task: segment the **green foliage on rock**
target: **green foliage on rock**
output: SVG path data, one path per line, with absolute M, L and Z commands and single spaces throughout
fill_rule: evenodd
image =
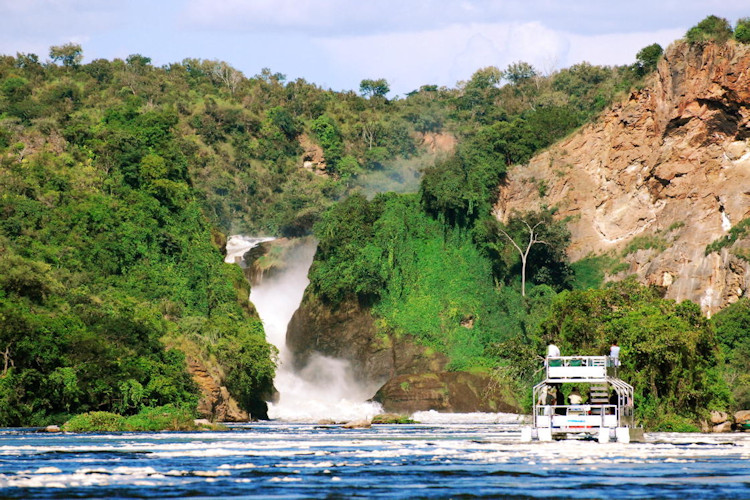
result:
M 663 54 L 663 48 L 657 42 L 641 49 L 636 55 L 636 71 L 641 75 L 647 74 L 655 70 L 658 62 Z
M 714 15 L 709 15 L 695 26 L 689 29 L 686 34 L 686 40 L 692 44 L 710 41 L 715 41 L 722 44 L 732 37 L 733 31 L 731 26 L 728 20 Z
M 738 42 L 747 44 L 750 43 L 750 17 L 745 17 L 739 19 L 736 23 L 734 31 L 734 37 Z
M 750 218 L 745 218 L 740 221 L 730 229 L 728 234 L 714 241 L 707 246 L 704 253 L 707 255 L 714 252 L 718 252 L 725 248 L 731 247 L 736 242 L 744 239 L 750 235 Z

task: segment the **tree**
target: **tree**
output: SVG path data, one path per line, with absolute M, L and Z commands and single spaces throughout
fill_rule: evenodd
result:
M 212 63 L 211 70 L 211 77 L 225 85 L 233 96 L 238 86 L 244 79 L 244 75 L 227 63 L 223 61 L 216 61 Z
M 80 44 L 67 43 L 63 45 L 50 47 L 50 57 L 53 61 L 60 62 L 67 67 L 75 67 L 79 65 L 83 58 L 83 52 Z
M 466 87 L 470 87 L 480 89 L 486 89 L 492 87 L 497 87 L 503 78 L 504 73 L 495 66 L 490 66 L 477 70 L 472 76 L 468 83 L 467 81 Z
M 524 219 L 519 218 L 518 221 L 526 227 L 527 231 L 524 239 L 518 236 L 514 237 L 502 227 L 498 227 L 498 231 L 509 241 L 518 252 L 521 259 L 521 295 L 525 297 L 526 270 L 529 253 L 533 245 L 540 244 L 546 245 L 548 243 L 540 238 L 540 231 L 538 228 L 545 222 L 541 220 L 532 225 Z
M 711 15 L 704 19 L 695 26 L 689 29 L 686 35 L 687 41 L 692 44 L 709 41 L 715 41 L 719 43 L 725 43 L 732 35 L 732 29 L 730 24 L 727 19 Z
M 512 84 L 517 85 L 538 76 L 538 73 L 532 65 L 523 61 L 519 61 L 510 64 L 503 73 L 503 77 Z
M 747 44 L 750 43 L 750 17 L 744 17 L 737 21 L 734 33 L 735 40 L 739 42 Z
M 641 49 L 636 56 L 636 70 L 638 74 L 642 76 L 655 70 L 658 62 L 663 53 L 663 49 L 657 42 Z
M 377 97 L 385 98 L 386 94 L 391 91 L 387 80 L 382 78 L 375 80 L 365 79 L 360 82 L 360 94 L 366 98 Z

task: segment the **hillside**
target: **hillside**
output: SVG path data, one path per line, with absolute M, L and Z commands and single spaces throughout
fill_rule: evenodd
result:
M 614 280 L 635 273 L 641 282 L 664 287 L 668 298 L 695 301 L 709 315 L 746 295 L 750 270 L 747 259 L 737 255 L 736 249 L 747 248 L 747 239 L 717 252 L 706 253 L 707 245 L 729 234 L 731 228 L 750 216 L 750 88 L 750 46 L 731 42 L 725 44 L 676 42 L 668 48 L 656 71 L 643 86 L 602 114 L 600 118 L 532 159 L 528 164 L 514 167 L 501 187 L 501 194 L 494 211 L 503 221 L 514 211 L 528 210 L 530 206 L 548 205 L 558 207 L 557 217 L 569 220 L 571 244 L 567 251 L 572 261 L 605 254 L 627 263 L 627 269 L 609 277 Z

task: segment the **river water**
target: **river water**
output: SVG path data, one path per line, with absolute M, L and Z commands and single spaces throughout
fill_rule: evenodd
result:
M 552 498 L 750 498 L 750 434 L 647 434 L 645 443 L 622 444 L 572 440 L 546 443 L 521 443 L 519 417 L 512 415 L 441 415 L 429 413 L 414 415 L 424 423 L 416 425 L 381 425 L 366 429 L 344 429 L 338 426 L 276 422 L 239 424 L 224 432 L 194 432 L 75 434 L 51 434 L 9 429 L 0 430 L 0 498 L 174 498 L 178 497 L 301 498 Z

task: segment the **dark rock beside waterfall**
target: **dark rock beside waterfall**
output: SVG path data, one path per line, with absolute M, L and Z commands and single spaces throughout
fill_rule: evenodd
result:
M 438 372 L 396 376 L 388 381 L 377 393 L 373 399 L 382 404 L 386 412 L 411 413 L 418 411 L 433 410 L 452 413 L 475 412 L 500 412 L 519 413 L 520 409 L 508 403 L 501 397 L 500 390 L 487 375 L 462 372 Z
M 387 336 L 378 335 L 369 309 L 362 307 L 355 301 L 344 302 L 334 311 L 306 291 L 300 308 L 295 312 L 289 324 L 286 339 L 288 349 L 293 353 L 295 368 L 300 369 L 307 365 L 311 356 L 315 353 L 351 361 L 354 374 L 359 382 L 376 383 L 383 383 L 391 377 L 394 371 L 394 362 L 391 342 Z
M 355 300 L 345 301 L 334 310 L 320 301 L 308 290 L 289 324 L 287 335 L 287 346 L 293 354 L 296 369 L 303 369 L 315 353 L 350 361 L 355 379 L 366 386 L 382 386 L 375 396 L 387 412 L 404 413 L 425 410 L 452 412 L 518 412 L 518 408 L 504 402 L 488 376 L 463 372 L 446 372 L 447 356 L 411 341 L 409 336 L 391 336 L 379 332 L 369 308 L 360 304 Z

